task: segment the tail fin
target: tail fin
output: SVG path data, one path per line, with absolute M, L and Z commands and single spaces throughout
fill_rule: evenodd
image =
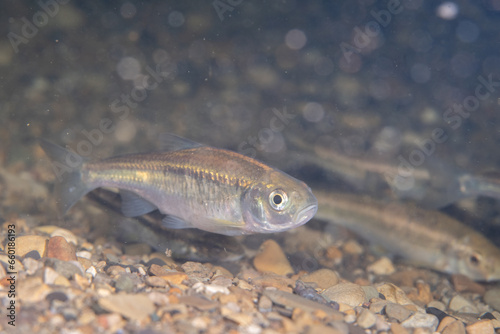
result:
M 39 138 L 39 144 L 52 161 L 52 168 L 56 177 L 55 194 L 59 211 L 63 215 L 82 197 L 93 189 L 89 187 L 81 180 L 81 167 L 84 159 L 76 153 L 68 150 L 44 139 Z

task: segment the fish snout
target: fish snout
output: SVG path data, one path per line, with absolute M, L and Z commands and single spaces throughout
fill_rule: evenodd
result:
M 293 220 L 295 226 L 299 226 L 304 224 L 314 217 L 316 213 L 318 208 L 318 204 L 310 204 L 296 213 Z

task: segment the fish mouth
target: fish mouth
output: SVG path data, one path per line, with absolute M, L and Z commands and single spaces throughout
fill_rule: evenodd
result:
M 294 226 L 300 226 L 304 224 L 314 217 L 316 213 L 318 208 L 318 204 L 312 204 L 308 206 L 297 212 L 294 218 L 294 222 L 295 222 Z

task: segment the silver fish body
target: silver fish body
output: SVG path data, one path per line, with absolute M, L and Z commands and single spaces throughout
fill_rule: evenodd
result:
M 122 198 L 122 210 L 125 216 L 138 216 L 157 209 L 166 216 L 162 223 L 168 228 L 190 228 L 195 227 L 206 231 L 228 235 L 281 232 L 304 224 L 313 217 L 317 209 L 316 199 L 306 184 L 278 170 L 245 156 L 231 151 L 209 147 L 173 135 L 168 137 L 170 151 L 152 153 L 127 155 L 94 162 L 85 162 L 76 168 L 67 167 L 68 154 L 75 154 L 47 141 L 41 141 L 41 146 L 57 164 L 61 182 L 56 185 L 60 209 L 64 213 L 81 197 L 93 189 L 101 187 L 119 187 Z

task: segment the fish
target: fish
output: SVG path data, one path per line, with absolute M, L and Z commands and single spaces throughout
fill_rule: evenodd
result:
M 318 200 L 318 211 L 315 218 L 321 220 L 343 226 L 376 245 L 381 246 L 391 253 L 400 256 L 409 263 L 450 274 L 461 274 L 477 281 L 500 281 L 500 250 L 483 235 L 453 218 L 438 211 L 423 209 L 415 205 L 396 202 L 388 202 L 370 197 L 313 189 Z
M 52 167 L 57 179 L 55 189 L 59 211 L 64 215 L 78 200 L 92 190 L 102 187 L 119 188 L 122 201 L 122 213 L 128 217 L 140 216 L 156 210 L 165 215 L 162 221 L 163 226 L 174 229 L 195 228 L 214 233 L 232 236 L 249 234 L 282 232 L 305 224 L 314 216 L 317 210 L 317 201 L 310 188 L 303 182 L 279 170 L 254 159 L 232 151 L 207 146 L 169 133 L 162 138 L 165 149 L 157 152 L 130 154 L 97 161 L 88 161 L 76 153 L 41 138 L 39 142 L 46 154 L 52 161 Z
M 298 160 L 306 162 L 338 176 L 343 180 L 357 189 L 379 196 L 382 192 L 388 192 L 392 198 L 414 202 L 427 209 L 439 209 L 463 199 L 484 196 L 500 200 L 500 182 L 497 174 L 496 176 L 484 173 L 480 174 L 474 174 L 451 165 L 435 156 L 427 157 L 425 163 L 419 166 L 404 165 L 400 162 L 365 157 L 351 156 L 325 143 L 319 143 L 315 145 L 309 144 L 299 137 L 288 134 L 287 138 L 291 148 L 289 152 L 290 156 L 298 156 Z

